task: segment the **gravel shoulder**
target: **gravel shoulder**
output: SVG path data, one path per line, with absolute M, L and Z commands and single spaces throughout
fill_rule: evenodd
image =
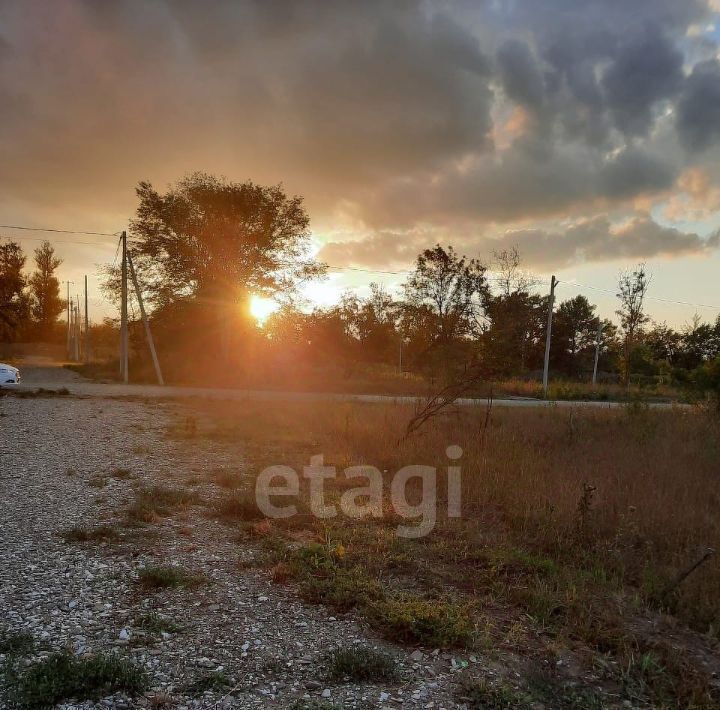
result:
M 0 549 L 0 633 L 30 632 L 37 644 L 36 657 L 65 648 L 78 655 L 105 651 L 129 657 L 147 670 L 152 686 L 143 697 L 130 699 L 118 694 L 96 702 L 70 703 L 61 707 L 189 707 L 290 708 L 299 698 L 325 700 L 340 708 L 454 708 L 456 671 L 480 661 L 474 656 L 395 647 L 382 642 L 352 616 L 334 617 L 326 608 L 303 605 L 290 589 L 272 584 L 268 572 L 251 566 L 258 549 L 234 538 L 232 529 L 208 517 L 206 507 L 195 506 L 139 529 L 123 528 L 119 524 L 138 485 L 187 486 L 194 478 L 201 497 L 214 495 L 209 484 L 200 482 L 204 471 L 225 467 L 242 468 L 243 462 L 217 442 L 179 443 L 166 435 L 177 418 L 176 404 L 167 400 L 137 401 L 66 397 L 0 398 Z M 400 680 L 391 686 L 328 682 L 324 673 L 323 658 L 329 649 L 360 643 L 387 650 L 399 661 Z M 143 566 L 177 564 L 206 578 L 195 588 L 140 593 L 136 578 Z M 121 529 L 120 541 L 68 544 L 60 534 L 72 526 L 114 525 Z M 231 686 L 220 691 L 188 692 L 188 686 L 215 671 L 226 676 Z M 180 632 L 153 634 L 141 629 L 138 619 L 151 613 L 173 622 Z M 130 472 L 121 478 L 112 474 L 119 469 Z

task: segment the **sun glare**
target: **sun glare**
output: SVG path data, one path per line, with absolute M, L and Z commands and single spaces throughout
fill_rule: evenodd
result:
M 255 295 L 251 296 L 250 309 L 251 315 L 261 324 L 273 313 L 279 308 L 279 304 L 273 299 Z

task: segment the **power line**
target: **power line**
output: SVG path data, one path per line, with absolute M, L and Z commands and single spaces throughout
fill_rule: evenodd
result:
M 716 305 L 696 303 L 650 296 L 646 296 L 645 299 L 653 301 L 679 305 L 720 310 L 720 306 Z M 616 291 L 585 284 L 572 280 L 565 283 L 596 291 L 607 293 L 617 297 L 617 293 Z
M 110 247 L 112 245 L 103 243 L 86 241 L 54 239 L 52 243 L 69 244 L 106 247 Z M 27 241 L 34 241 L 41 242 L 46 241 L 44 238 L 23 236 L 18 238 Z M 12 237 L 5 235 L 0 235 L 0 238 L 8 239 L 12 239 Z
M 53 228 L 44 228 L 32 227 L 21 225 L 6 225 L 0 224 L 0 228 L 20 230 L 26 231 L 47 232 L 71 234 L 78 234 L 94 236 L 110 236 L 115 237 L 119 236 L 119 233 L 106 233 L 83 230 L 72 230 Z
M 32 227 L 24 225 L 8 225 L 0 224 L 0 228 L 27 231 L 95 236 L 120 237 L 120 232 L 108 233 L 85 230 L 71 230 L 65 229 Z M 327 265 L 329 270 L 337 272 L 352 272 L 389 275 L 406 275 L 412 273 L 411 269 L 395 270 L 371 269 L 351 266 Z M 696 303 L 650 296 L 646 296 L 646 300 L 684 306 L 720 310 L 718 305 Z M 581 283 L 573 280 L 566 283 L 595 291 L 602 292 L 617 296 L 616 291 Z M 92 242 L 72 240 L 54 240 L 59 243 L 75 244 L 93 246 L 98 246 L 98 242 Z M 486 277 L 487 281 L 496 281 L 504 280 L 499 277 Z M 119 247 L 119 242 L 113 262 L 113 268 L 116 263 Z M 25 237 L 25 239 L 35 241 L 45 241 L 39 238 Z M 538 285 L 545 284 L 544 280 L 539 280 Z M 10 239 L 4 235 L 0 235 L 3 238 Z M 288 262 L 287 266 L 294 265 Z

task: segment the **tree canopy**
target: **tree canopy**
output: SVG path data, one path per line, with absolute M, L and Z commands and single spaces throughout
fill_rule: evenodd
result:
M 210 303 L 234 303 L 252 293 L 288 298 L 294 295 L 299 284 L 323 274 L 323 266 L 309 257 L 310 244 L 309 219 L 300 197 L 288 197 L 280 186 L 260 186 L 250 181 L 239 183 L 198 172 L 186 177 L 161 194 L 148 182 L 141 182 L 136 190 L 140 203 L 130 229 L 130 246 L 135 264 L 149 298 L 157 306 L 165 306 L 175 301 L 191 298 L 205 300 Z

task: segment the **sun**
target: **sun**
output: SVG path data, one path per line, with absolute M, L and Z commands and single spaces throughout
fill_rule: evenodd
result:
M 279 309 L 279 304 L 273 299 L 255 295 L 251 296 L 250 309 L 250 314 L 261 324 L 273 313 Z

